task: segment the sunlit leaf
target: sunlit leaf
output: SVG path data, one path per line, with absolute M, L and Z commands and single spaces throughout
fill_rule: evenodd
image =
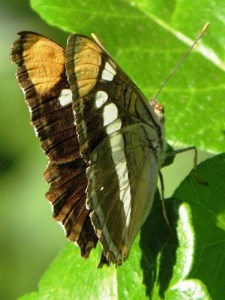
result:
M 224 96 L 225 81 L 224 46 L 225 28 L 223 24 L 225 20 L 225 6 L 218 6 L 218 2 L 211 1 L 191 3 L 186 0 L 175 2 L 141 0 L 131 1 L 126 0 L 104 1 L 72 1 L 52 0 L 48 1 L 40 0 L 31 0 L 32 6 L 48 23 L 70 32 L 75 32 L 90 35 L 92 31 L 99 37 L 108 51 L 145 93 L 148 98 L 152 97 L 159 88 L 160 84 L 170 72 L 206 22 L 211 22 L 210 27 L 201 41 L 176 74 L 166 86 L 159 99 L 165 106 L 166 112 L 166 136 L 175 145 L 194 145 L 205 151 L 221 152 L 225 150 L 225 106 L 220 104 Z

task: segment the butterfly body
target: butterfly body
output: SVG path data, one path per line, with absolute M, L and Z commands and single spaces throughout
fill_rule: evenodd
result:
M 150 211 L 156 189 L 158 173 L 164 156 L 163 123 L 137 87 L 100 45 L 88 37 L 80 35 L 71 35 L 68 40 L 66 51 L 56 43 L 45 37 L 31 32 L 22 32 L 12 48 L 12 60 L 18 64 L 18 71 L 17 75 L 21 86 L 25 92 L 25 97 L 31 112 L 31 121 L 41 141 L 41 145 L 49 159 L 49 164 L 45 172 L 45 178 L 50 185 L 50 189 L 46 196 L 53 206 L 53 217 L 62 224 L 69 239 L 75 242 L 80 246 L 82 256 L 88 257 L 91 250 L 100 239 L 103 249 L 100 267 L 103 263 L 120 265 L 127 258 L 133 242 L 137 234 Z

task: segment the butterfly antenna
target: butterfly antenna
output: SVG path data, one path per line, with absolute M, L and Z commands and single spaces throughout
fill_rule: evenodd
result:
M 196 43 L 199 41 L 206 31 L 209 25 L 209 22 L 207 22 L 203 27 L 199 34 L 197 36 L 192 44 L 189 48 L 184 54 L 178 62 L 174 68 L 166 78 L 161 84 L 159 89 L 153 99 L 153 101 L 156 100 L 164 87 L 170 79 L 176 72 L 177 70 L 183 62 L 187 57 L 192 50 Z
M 108 53 L 107 51 L 104 47 L 100 40 L 97 36 L 96 34 L 92 33 L 91 34 L 91 35 L 94 40 L 104 51 Z

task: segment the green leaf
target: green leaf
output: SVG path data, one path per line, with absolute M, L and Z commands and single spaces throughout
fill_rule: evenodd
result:
M 125 299 L 127 295 L 132 299 L 145 299 L 145 289 L 142 283 L 142 273 L 140 267 L 140 250 L 138 254 L 135 249 L 129 263 L 126 267 L 117 269 L 113 266 L 101 269 L 97 269 L 97 267 L 100 255 L 100 250 L 99 248 L 93 251 L 89 259 L 85 260 L 80 257 L 79 250 L 73 245 L 68 243 L 64 250 L 56 259 L 49 268 L 44 276 L 41 280 L 39 286 L 39 292 L 30 294 L 20 298 L 24 300 L 33 299 L 81 299 Z M 138 247 L 138 240 L 136 240 L 134 248 Z M 133 271 L 135 267 L 137 271 Z
M 172 1 L 136 0 L 95 1 L 87 0 L 83 1 L 55 0 L 31 0 L 32 6 L 48 23 L 70 32 L 82 33 L 88 35 L 93 32 L 98 36 L 113 57 L 138 85 L 148 97 L 152 97 L 159 88 L 160 84 L 170 72 L 179 60 L 200 30 L 208 20 L 211 24 L 205 35 L 189 56 L 188 59 L 166 86 L 158 99 L 165 105 L 166 113 L 166 134 L 169 141 L 174 145 L 195 145 L 202 150 L 216 152 L 224 151 L 225 145 L 225 106 L 220 103 L 224 97 L 225 67 L 224 61 L 225 11 L 225 6 L 217 1 L 191 1 L 185 0 L 177 2 Z
M 207 185 L 199 183 L 196 176 L 192 175 L 187 177 L 174 194 L 173 198 L 179 199 L 190 206 L 192 217 L 192 226 L 194 229 L 194 249 L 192 265 L 187 278 L 189 279 L 194 278 L 200 280 L 207 288 L 212 299 L 221 299 L 222 295 L 224 295 L 225 275 L 225 262 L 224 258 L 225 248 L 225 191 L 224 179 L 225 165 L 225 154 L 221 154 L 200 164 L 197 170 L 197 176 L 198 176 L 208 183 Z M 203 297 L 198 299 L 208 299 Z
M 41 280 L 39 286 L 39 292 L 30 294 L 20 298 L 21 300 L 54 299 L 162 299 L 172 300 L 177 299 L 199 299 L 209 299 L 220 300 L 224 293 L 225 263 L 224 259 L 225 247 L 224 233 L 225 229 L 225 201 L 224 203 L 225 186 L 221 179 L 225 171 L 225 153 L 204 162 L 197 169 L 198 175 L 208 183 L 203 185 L 193 172 L 184 180 L 171 199 L 167 199 L 167 212 L 170 222 L 170 229 L 162 216 L 162 205 L 157 196 L 152 211 L 144 225 L 139 236 L 135 241 L 128 259 L 121 267 L 117 268 L 113 266 L 97 269 L 100 253 L 100 249 L 93 250 L 88 260 L 81 259 L 77 248 L 70 243 L 55 260 Z

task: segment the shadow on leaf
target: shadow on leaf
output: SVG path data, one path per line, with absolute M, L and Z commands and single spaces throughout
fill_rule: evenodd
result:
M 199 175 L 205 181 L 200 180 L 193 171 L 187 176 L 174 193 L 173 198 L 166 201 L 166 209 L 171 228 L 171 231 L 162 215 L 162 205 L 159 199 L 159 195 L 156 196 L 152 210 L 141 231 L 140 246 L 142 250 L 141 268 L 143 272 L 143 282 L 146 288 L 146 294 L 151 299 L 162 299 L 169 297 L 168 299 L 181 299 L 187 293 L 194 295 L 191 299 L 205 299 L 210 296 L 214 299 L 221 299 L 221 296 L 224 292 L 224 280 L 225 272 L 223 256 L 225 249 L 224 239 L 225 223 L 225 206 L 224 202 L 225 188 L 224 182 L 225 164 L 225 154 L 223 153 L 207 160 L 203 162 L 196 168 Z M 168 289 L 170 285 L 173 289 Z
M 142 250 L 141 267 L 143 271 L 143 281 L 146 287 L 146 293 L 151 300 L 154 286 L 158 285 L 158 293 L 161 298 L 164 298 L 164 294 L 168 287 L 173 274 L 172 273 L 173 267 L 176 263 L 176 251 L 178 247 L 178 242 L 176 230 L 178 217 L 178 210 L 180 203 L 176 200 L 166 201 L 166 206 L 169 222 L 170 220 L 170 229 L 163 216 L 161 200 L 159 198 L 159 194 L 157 193 L 150 215 L 143 226 L 141 231 L 140 246 Z

